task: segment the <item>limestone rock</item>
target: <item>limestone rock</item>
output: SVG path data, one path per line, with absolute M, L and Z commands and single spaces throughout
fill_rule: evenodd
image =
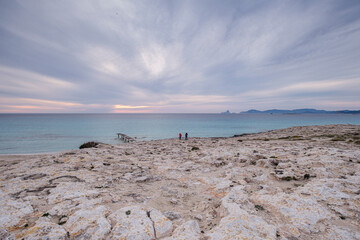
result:
M 247 212 L 239 208 L 236 213 L 228 215 L 221 220 L 219 225 L 211 231 L 206 235 L 211 239 L 226 239 L 230 240 L 245 239 L 253 239 L 257 240 L 268 239 L 276 239 L 276 227 L 267 223 L 261 218 L 257 216 L 248 214 Z
M 293 234 L 299 236 L 299 229 L 308 233 L 315 233 L 321 231 L 323 227 L 321 222 L 327 220 L 331 219 L 333 216 L 329 211 L 318 203 L 315 199 L 311 197 L 305 197 L 299 193 L 288 194 L 282 193 L 274 195 L 259 195 L 255 194 L 250 198 L 254 203 L 262 206 L 266 206 L 275 214 L 280 213 L 281 216 L 288 225 L 287 229 Z
M 85 197 L 81 197 L 72 200 L 68 200 L 61 202 L 57 204 L 51 209 L 47 212 L 51 215 L 66 216 L 67 216 L 71 214 L 74 210 L 85 209 L 90 209 L 94 207 L 96 205 L 102 203 L 102 199 L 98 198 L 89 200 Z
M 360 239 L 360 234 L 357 232 L 356 232 L 353 230 L 343 227 L 340 228 L 336 226 L 330 229 L 326 235 L 326 239 L 333 240 L 356 240 Z
M 0 239 L 63 239 L 130 239 L 235 239 L 239 238 L 274 239 L 288 240 L 303 239 L 359 239 L 360 163 L 360 152 L 358 142 L 360 135 L 360 125 L 330 125 L 326 126 L 297 127 L 242 136 L 235 138 L 192 138 L 185 142 L 174 139 L 142 141 L 127 144 L 105 145 L 63 153 L 19 156 L 0 156 Z M 200 151 L 190 151 L 193 146 L 199 147 Z M 333 141 L 334 137 L 346 139 L 344 141 Z M 139 201 L 147 206 L 141 207 Z M 156 210 L 161 208 L 165 213 Z
M 50 222 L 37 222 L 37 224 L 26 231 L 25 232 L 22 238 L 23 239 L 27 240 L 38 239 L 59 240 L 65 240 L 67 235 L 67 233 L 64 228 L 60 226 L 57 224 Z
M 84 197 L 94 197 L 99 194 L 99 192 L 95 190 L 91 190 L 87 189 L 86 184 L 77 182 L 78 183 L 68 182 L 61 182 L 57 187 L 50 190 L 50 195 L 48 196 L 48 200 L 49 204 L 54 204 L 62 202 L 70 199 L 74 199 Z
M 247 205 L 250 205 L 247 194 L 244 186 L 235 186 L 222 200 L 222 206 L 227 210 L 229 214 L 223 218 L 221 220 L 218 226 L 210 231 L 207 235 L 210 239 L 267 239 L 276 239 L 276 227 L 269 224 L 260 217 L 250 214 L 242 208 L 247 208 Z
M 115 212 L 110 215 L 109 218 L 114 226 L 111 233 L 111 237 L 114 239 L 121 239 L 148 240 L 155 239 L 155 236 L 153 223 L 149 217 L 148 218 L 147 212 L 145 208 L 140 206 L 131 206 L 122 208 Z
M 197 221 L 195 220 L 191 220 L 186 222 L 177 228 L 175 230 L 172 236 L 168 238 L 163 239 L 165 240 L 200 240 L 201 237 L 199 225 Z
M 0 199 L 0 229 L 5 229 L 9 231 L 13 230 L 17 228 L 16 225 L 21 224 L 21 221 L 25 221 L 22 219 L 27 215 L 33 212 L 33 209 L 31 205 L 27 202 L 20 200 L 13 200 L 5 196 L 1 196 Z
M 149 216 L 151 219 L 154 225 L 155 232 L 156 238 L 159 238 L 167 236 L 171 233 L 173 229 L 172 222 L 167 218 L 159 211 L 155 209 L 153 209 L 149 211 Z
M 70 216 L 67 222 L 65 223 L 64 228 L 69 232 L 70 236 L 75 238 L 92 239 L 102 239 L 111 231 L 111 226 L 106 217 L 109 213 L 109 211 L 106 207 L 102 206 L 98 206 L 91 209 L 82 209 L 76 212 Z
M 15 236 L 14 235 L 9 233 L 9 232 L 4 229 L 0 229 L 0 239 L 5 240 L 15 240 Z

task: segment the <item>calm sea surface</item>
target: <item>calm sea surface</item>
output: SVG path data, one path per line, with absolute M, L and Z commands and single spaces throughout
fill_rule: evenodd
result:
M 232 114 L 228 115 L 216 114 L 0 114 L 0 154 L 7 154 L 53 152 L 76 149 L 83 143 L 89 141 L 98 141 L 112 144 L 121 143 L 116 137 L 116 133 L 120 132 L 141 140 L 172 138 L 177 137 L 179 132 L 183 133 L 188 132 L 190 137 L 225 137 L 243 133 L 253 133 L 268 130 L 285 128 L 289 126 L 335 124 L 360 124 L 360 115 L 342 114 L 302 114 L 294 115 L 272 114 Z

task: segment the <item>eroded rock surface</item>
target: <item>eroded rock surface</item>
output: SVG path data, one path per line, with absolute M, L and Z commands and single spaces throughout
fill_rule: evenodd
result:
M 210 239 L 360 239 L 360 125 L 330 125 L 321 126 L 297 127 L 229 138 L 192 138 L 186 141 L 174 139 L 135 142 L 111 146 L 100 144 L 95 148 L 53 154 L 18 156 L 0 156 L 0 239 L 188 239 L 201 240 Z

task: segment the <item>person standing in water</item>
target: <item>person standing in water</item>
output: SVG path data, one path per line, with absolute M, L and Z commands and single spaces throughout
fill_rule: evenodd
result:
M 179 140 L 181 140 L 182 136 L 181 132 L 180 134 L 179 132 Z
M 185 140 L 188 140 L 188 133 L 185 133 Z

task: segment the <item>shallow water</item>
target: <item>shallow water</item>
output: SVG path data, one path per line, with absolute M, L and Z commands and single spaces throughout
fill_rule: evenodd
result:
M 122 142 L 117 139 L 116 132 L 124 133 L 132 137 L 145 140 L 171 138 L 177 137 L 180 131 L 183 135 L 188 132 L 190 137 L 226 137 L 244 133 L 251 133 L 294 126 L 307 125 L 342 124 L 360 124 L 360 115 L 341 114 L 220 114 L 0 114 L 0 154 L 55 152 L 65 150 L 77 149 L 83 143 L 89 141 L 98 141 L 113 144 Z

